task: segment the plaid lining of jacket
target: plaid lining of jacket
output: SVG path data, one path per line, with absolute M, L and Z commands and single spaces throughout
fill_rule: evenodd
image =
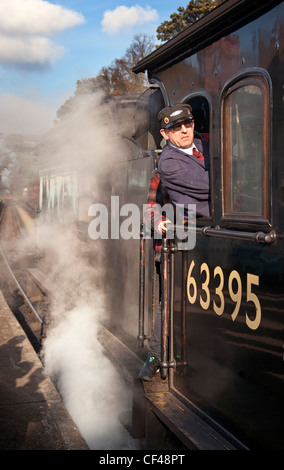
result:
M 166 218 L 161 212 L 157 206 L 157 204 L 161 207 L 166 204 L 170 204 L 170 199 L 166 191 L 163 190 L 159 175 L 158 170 L 154 170 L 149 184 L 147 203 L 144 209 L 144 222 L 145 226 L 157 232 L 157 227 L 160 222 Z M 162 242 L 161 238 L 158 239 L 154 238 L 155 259 L 160 261 L 160 257 Z

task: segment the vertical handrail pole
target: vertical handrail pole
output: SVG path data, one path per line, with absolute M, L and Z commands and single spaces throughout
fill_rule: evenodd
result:
M 187 289 L 186 282 L 187 284 L 188 261 L 188 251 L 183 250 L 182 253 L 182 280 L 181 303 L 181 364 L 186 366 L 187 362 L 187 358 L 186 337 L 186 311 L 187 293 Z
M 151 321 L 152 319 L 151 328 L 150 332 L 151 330 L 150 336 L 152 336 L 154 329 L 154 325 L 156 316 L 157 308 L 157 301 L 156 303 L 157 295 L 157 288 L 159 288 L 159 282 L 157 282 L 156 264 L 155 260 L 155 256 L 153 256 L 152 265 L 152 294 L 151 313 Z
M 169 312 L 169 348 L 168 361 L 169 377 L 169 381 L 172 381 L 173 373 L 173 368 L 175 367 L 174 350 L 174 327 L 173 323 L 174 319 L 174 281 L 175 255 L 176 247 L 174 243 L 171 243 L 170 254 L 170 266 L 169 264 L 170 280 L 169 284 L 170 290 L 170 294 L 169 303 L 170 307 Z
M 167 378 L 168 368 L 168 345 L 169 323 L 170 294 L 169 264 L 169 255 L 170 253 L 169 242 L 165 237 L 162 242 L 161 256 L 162 280 L 162 288 L 161 307 L 162 321 L 161 336 L 162 334 L 161 343 L 161 352 L 160 375 L 163 380 Z
M 145 338 L 144 333 L 144 319 L 145 297 L 145 241 L 143 228 L 141 228 L 140 233 L 140 248 L 139 271 L 139 311 L 138 332 L 138 336 L 137 338 L 139 342 L 141 347 L 143 347 Z

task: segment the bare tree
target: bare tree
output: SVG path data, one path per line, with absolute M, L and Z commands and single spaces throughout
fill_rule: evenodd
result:
M 109 67 L 103 67 L 96 79 L 98 84 L 106 93 L 111 94 L 134 93 L 140 93 L 144 91 L 147 86 L 147 81 L 145 75 L 141 73 L 137 75 L 132 72 L 133 67 L 140 60 L 154 50 L 155 46 L 154 43 L 154 39 L 144 34 L 140 35 L 135 35 L 133 41 L 127 50 L 125 55 L 120 59 L 115 59 Z

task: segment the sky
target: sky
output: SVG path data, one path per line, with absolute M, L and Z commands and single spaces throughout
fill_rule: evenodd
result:
M 94 77 L 98 74 L 103 66 L 109 66 L 114 59 L 123 57 L 136 34 L 144 33 L 154 38 L 157 43 L 156 28 L 181 6 L 186 6 L 189 1 L 179 0 L 144 0 L 131 1 L 97 0 L 0 0 L 0 133 L 43 134 L 50 128 L 56 116 L 56 110 L 74 93 L 77 80 Z

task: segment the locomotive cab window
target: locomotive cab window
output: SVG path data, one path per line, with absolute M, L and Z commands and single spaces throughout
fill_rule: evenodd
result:
M 210 124 L 209 113 L 209 104 L 207 99 L 201 95 L 192 97 L 186 101 L 192 108 L 192 113 L 194 117 L 194 127 L 195 131 L 199 133 L 203 138 L 209 141 L 209 128 Z
M 245 218 L 268 219 L 268 155 L 269 129 L 268 106 L 269 89 L 267 81 L 263 76 L 249 77 L 238 82 L 227 91 L 223 101 L 223 178 L 224 192 L 223 209 L 225 218 Z

